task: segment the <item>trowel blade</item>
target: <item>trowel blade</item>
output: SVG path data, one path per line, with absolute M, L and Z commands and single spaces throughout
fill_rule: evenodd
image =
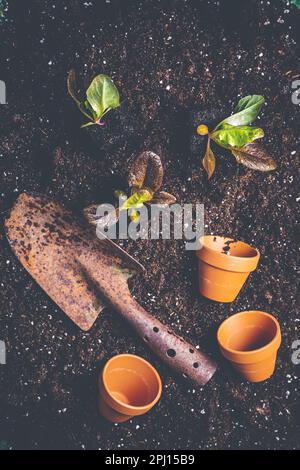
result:
M 117 284 L 137 272 L 141 272 L 145 269 L 128 254 L 109 239 L 98 239 L 94 230 L 80 220 L 71 212 L 53 200 L 43 195 L 23 193 L 19 196 L 11 210 L 9 216 L 5 221 L 6 234 L 11 247 L 24 267 L 51 298 L 82 330 L 90 330 L 98 315 L 105 306 L 105 299 L 106 285 L 115 283 L 117 292 Z M 103 293 L 99 287 L 103 287 Z

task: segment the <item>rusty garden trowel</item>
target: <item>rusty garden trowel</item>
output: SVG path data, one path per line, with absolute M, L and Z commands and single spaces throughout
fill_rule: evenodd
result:
M 6 233 L 11 247 L 25 268 L 52 299 L 80 328 L 86 331 L 91 328 L 105 304 L 109 304 L 123 317 L 129 322 L 146 344 L 166 363 L 179 373 L 188 377 L 199 386 L 205 385 L 215 372 L 216 366 L 214 362 L 181 338 L 177 336 L 142 308 L 131 296 L 127 282 L 128 278 L 135 273 L 144 270 L 142 266 L 109 239 L 99 240 L 92 229 L 76 218 L 74 214 L 46 196 L 34 194 L 23 193 L 18 198 L 5 222 Z

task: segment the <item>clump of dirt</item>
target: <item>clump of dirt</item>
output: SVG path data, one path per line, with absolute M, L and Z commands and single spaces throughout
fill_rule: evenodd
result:
M 103 311 L 90 333 L 79 331 L 61 312 L 22 268 L 12 253 L 1 228 L 0 273 L 0 340 L 6 341 L 7 365 L 0 365 L 0 445 L 9 448 L 122 449 L 299 448 L 299 367 L 291 362 L 293 340 L 299 339 L 299 315 L 296 308 L 297 280 L 296 231 L 297 227 L 298 109 L 291 101 L 291 85 L 299 52 L 295 39 L 299 11 L 282 1 L 243 2 L 193 1 L 90 1 L 41 0 L 37 2 L 10 2 L 5 21 L 0 24 L 1 58 L 1 78 L 7 85 L 8 105 L 0 105 L 0 177 L 1 181 L 0 208 L 3 218 L 18 194 L 24 191 L 37 191 L 54 196 L 79 213 L 91 202 L 111 202 L 114 189 L 125 188 L 129 161 L 143 150 L 152 150 L 162 158 L 165 172 L 163 189 L 173 194 L 180 203 L 203 203 L 205 208 L 205 232 L 244 240 L 261 251 L 261 260 L 257 271 L 251 275 L 236 301 L 231 304 L 218 304 L 200 297 L 197 290 L 197 263 L 194 253 L 186 251 L 183 240 L 124 241 L 119 243 L 147 268 L 146 274 L 131 281 L 132 292 L 144 307 L 180 334 L 218 360 L 220 367 L 218 374 L 203 390 L 195 390 L 193 386 L 174 376 L 150 354 L 127 326 L 110 309 Z M 271 173 L 253 172 L 237 165 L 229 153 L 216 150 L 217 169 L 209 182 L 201 164 L 203 140 L 194 134 L 200 120 L 214 121 L 227 115 L 240 97 L 253 93 L 264 94 L 266 101 L 258 123 L 265 130 L 265 145 L 278 164 L 278 169 Z M 220 322 L 234 312 L 260 308 L 274 314 L 280 321 L 283 338 L 275 375 L 262 384 L 245 383 L 216 351 L 215 332 Z M 137 353 L 148 359 L 158 368 L 164 383 L 162 401 L 148 414 L 117 426 L 104 422 L 97 413 L 97 376 L 105 359 L 122 352 Z M 112 77 L 121 93 L 122 107 L 107 117 L 107 128 L 80 129 L 83 119 L 67 93 L 66 78 L 70 68 L 75 68 L 85 89 L 95 74 L 105 73 Z

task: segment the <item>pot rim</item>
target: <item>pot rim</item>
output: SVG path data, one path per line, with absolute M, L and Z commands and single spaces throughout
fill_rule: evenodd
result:
M 112 401 L 116 402 L 120 406 L 133 411 L 139 411 L 148 410 L 152 408 L 159 400 L 161 396 L 162 392 L 162 382 L 160 376 L 155 368 L 147 361 L 141 357 L 133 354 L 123 353 L 125 354 L 119 354 L 111 357 L 106 363 L 102 371 L 101 378 L 102 376 L 102 383 L 105 391 L 108 395 Z M 133 358 L 145 364 L 153 371 L 158 384 L 158 391 L 154 399 L 150 402 L 145 405 L 138 406 L 130 405 L 119 400 L 111 395 L 111 391 L 107 385 L 105 377 L 107 370 L 108 366 L 115 360 L 121 357 L 127 358 L 125 357 Z
M 215 235 L 211 234 L 212 235 L 203 235 L 200 239 L 201 248 L 196 252 L 197 257 L 203 262 L 223 270 L 237 272 L 250 272 L 255 270 L 257 266 L 260 257 L 260 253 L 258 249 L 245 242 L 240 240 L 235 241 L 242 244 L 247 247 L 254 252 L 253 256 L 246 257 L 240 256 L 228 255 L 210 247 L 204 241 L 214 238 L 221 238 L 225 241 L 234 240 L 232 237 Z
M 280 325 L 277 319 L 272 315 L 266 312 L 258 310 L 247 310 L 249 311 L 244 311 L 236 313 L 237 314 L 232 315 L 223 321 L 219 327 L 217 333 L 217 340 L 220 347 L 226 352 L 235 356 L 239 355 L 244 357 L 248 357 L 250 358 L 256 355 L 264 352 L 269 349 L 273 349 L 274 345 L 278 351 L 281 342 L 281 334 Z M 273 339 L 268 343 L 260 348 L 248 351 L 242 351 L 233 349 L 228 347 L 224 345 L 220 338 L 221 333 L 221 329 L 224 325 L 226 323 L 239 316 L 243 316 L 244 314 L 248 314 L 253 313 L 261 315 L 270 318 L 276 326 L 276 332 Z M 232 362 L 237 362 L 235 361 L 231 359 Z

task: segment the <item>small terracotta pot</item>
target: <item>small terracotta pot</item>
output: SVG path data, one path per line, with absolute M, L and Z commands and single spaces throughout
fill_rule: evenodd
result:
M 162 392 L 162 383 L 159 375 L 152 365 L 139 356 L 127 354 L 122 354 L 113 357 L 107 362 L 99 378 L 99 387 L 100 395 L 98 404 L 100 413 L 108 420 L 114 422 L 124 422 L 135 416 L 144 414 L 150 410 L 159 400 Z
M 197 252 L 199 277 L 199 291 L 203 296 L 216 301 L 223 302 L 231 302 L 236 298 L 243 285 L 251 272 L 256 269 L 260 255 L 258 250 L 243 242 L 239 241 L 235 241 L 229 238 L 210 235 L 201 237 L 200 242 L 202 246 Z
M 245 311 L 234 315 L 225 320 L 218 329 L 217 338 L 221 352 L 225 358 L 229 360 L 236 369 L 248 380 L 252 382 L 258 382 L 266 380 L 273 374 L 275 367 L 277 352 L 281 343 L 281 337 L 280 326 L 277 320 L 270 314 L 260 311 Z

